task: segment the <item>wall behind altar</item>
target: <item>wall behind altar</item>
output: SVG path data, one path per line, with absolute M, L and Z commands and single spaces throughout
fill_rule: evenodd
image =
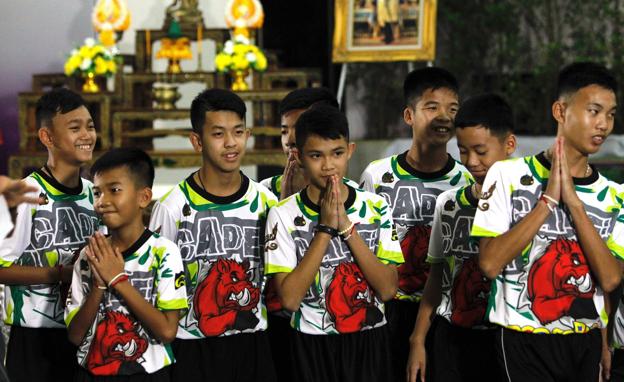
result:
M 4 144 L 0 146 L 0 174 L 6 174 L 8 156 L 15 152 L 19 143 L 17 93 L 31 90 L 31 75 L 39 73 L 57 73 L 62 71 L 65 58 L 69 51 L 93 33 L 90 18 L 95 1 L 75 0 L 51 1 L 29 0 L 3 2 L 0 14 L 0 36 L 2 36 L 2 57 L 0 61 L 0 132 L 4 139 Z M 134 29 L 160 28 L 163 24 L 165 9 L 174 0 L 127 0 L 132 16 L 131 30 L 125 32 L 119 46 L 122 52 L 129 53 L 134 51 Z M 225 27 L 223 16 L 226 0 L 199 0 L 206 27 Z

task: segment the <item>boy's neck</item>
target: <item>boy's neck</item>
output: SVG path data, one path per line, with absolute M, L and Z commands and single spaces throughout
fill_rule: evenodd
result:
M 80 183 L 80 166 L 75 166 L 53 158 L 49 157 L 46 164 L 49 174 L 61 184 L 69 188 L 73 188 L 77 187 Z
M 111 237 L 111 243 L 114 249 L 116 246 L 122 252 L 126 250 L 132 246 L 141 236 L 145 230 L 145 227 L 143 223 L 142 216 L 139 216 L 132 221 L 132 222 L 117 229 L 110 231 Z
M 407 163 L 418 171 L 425 173 L 430 173 L 438 171 L 444 168 L 448 160 L 448 155 L 446 145 L 432 145 L 424 144 L 413 141 L 411 146 L 407 153 L 406 158 Z
M 308 197 L 314 204 L 319 205 L 320 200 L 320 196 L 324 193 L 325 189 L 321 189 L 315 186 L 315 185 L 311 183 L 302 191 L 307 192 Z M 340 194 L 341 198 L 340 203 L 344 203 L 347 199 L 349 195 L 349 191 L 347 186 L 341 181 L 339 184 L 340 190 Z
M 208 193 L 217 196 L 228 196 L 234 194 L 240 189 L 242 182 L 242 177 L 239 169 L 238 171 L 226 172 L 220 171 L 211 166 L 204 164 L 195 175 L 196 183 Z
M 588 155 L 582 153 L 566 143 L 564 143 L 563 147 L 567 160 L 568 167 L 570 171 L 570 175 L 575 178 L 584 178 L 590 175 L 592 170 L 588 163 Z M 545 152 L 546 158 L 553 164 L 554 146 L 550 148 Z

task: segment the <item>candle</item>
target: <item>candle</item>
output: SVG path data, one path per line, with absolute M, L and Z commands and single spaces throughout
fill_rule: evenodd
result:
M 151 61 L 151 39 L 150 30 L 146 30 L 145 32 L 146 44 L 146 55 L 149 61 Z
M 201 22 L 197 24 L 197 46 L 198 66 L 197 71 L 201 71 L 202 69 L 201 57 L 202 45 L 202 41 L 203 25 Z

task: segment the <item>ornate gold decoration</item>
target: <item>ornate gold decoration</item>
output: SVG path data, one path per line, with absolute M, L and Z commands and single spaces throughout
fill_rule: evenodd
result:
M 243 71 L 237 70 L 232 72 L 233 82 L 232 80 L 231 90 L 234 91 L 245 91 L 249 90 L 249 87 L 245 80 L 248 74 L 247 70 Z
M 264 19 L 264 13 L 263 8 L 259 0 L 229 0 L 226 6 L 225 20 L 228 27 L 234 29 L 233 36 L 242 35 L 249 38 L 250 34 L 248 29 L 257 29 L 262 27 Z
M 129 27 L 131 18 L 127 6 L 123 0 L 98 0 L 92 12 L 92 21 L 94 28 L 99 34 L 99 40 L 106 46 L 113 46 L 117 40 L 121 39 L 121 34 Z
M 154 84 L 152 91 L 152 96 L 155 103 L 154 109 L 161 110 L 172 110 L 176 109 L 175 103 L 181 98 L 181 94 L 178 91 L 178 86 L 173 84 Z
M 163 27 L 164 30 L 168 30 L 174 21 L 178 22 L 183 32 L 190 36 L 194 34 L 198 24 L 204 25 L 202 12 L 198 9 L 198 0 L 175 0 L 171 5 L 166 8 L 166 12 L 165 21 Z
M 95 82 L 95 74 L 91 72 L 87 72 L 85 76 L 84 77 L 85 81 L 82 87 L 82 92 L 87 93 L 97 93 L 101 90 L 100 89 L 99 85 Z

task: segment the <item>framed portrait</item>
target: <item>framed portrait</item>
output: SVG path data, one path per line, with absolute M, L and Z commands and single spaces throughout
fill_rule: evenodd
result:
M 335 0 L 335 20 L 332 58 L 334 62 L 364 62 L 433 60 L 435 56 L 435 41 L 437 0 Z

